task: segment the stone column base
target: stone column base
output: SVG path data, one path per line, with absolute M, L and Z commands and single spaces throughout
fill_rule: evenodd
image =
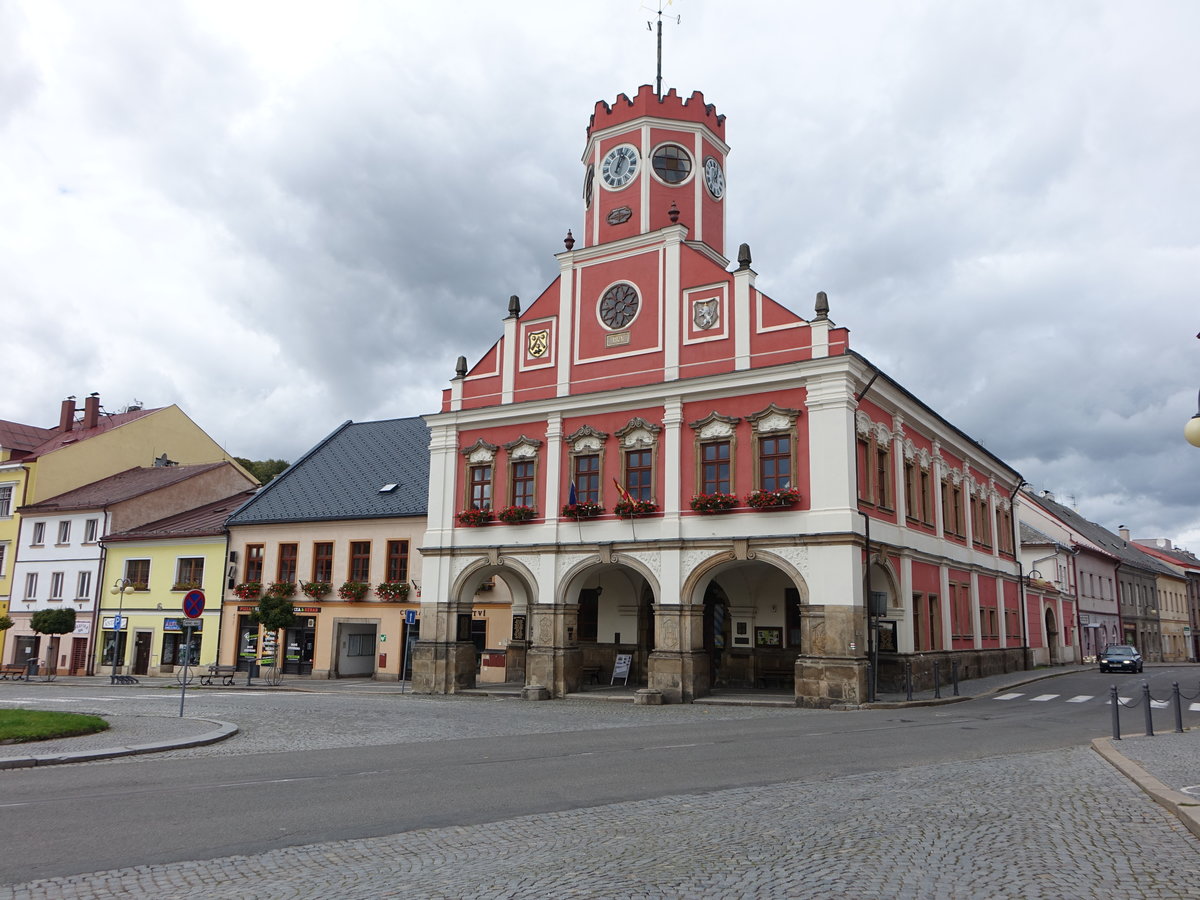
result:
M 544 685 L 554 697 L 561 697 L 568 693 L 578 691 L 581 683 L 582 661 L 582 651 L 578 648 L 569 648 L 534 646 L 528 649 L 526 656 L 526 684 Z
M 711 690 L 708 653 L 701 651 L 666 651 L 656 650 L 648 656 L 648 688 L 661 692 L 664 703 L 692 702 L 696 698 L 708 695 Z
M 439 694 L 452 694 L 462 690 L 475 687 L 476 659 L 475 645 L 471 642 L 442 642 L 417 640 L 413 646 L 412 677 L 412 693 Z
M 795 666 L 795 699 L 798 706 L 814 708 L 828 708 L 841 705 L 857 705 L 867 702 L 867 662 L 865 658 L 853 657 L 805 656 L 798 656 Z

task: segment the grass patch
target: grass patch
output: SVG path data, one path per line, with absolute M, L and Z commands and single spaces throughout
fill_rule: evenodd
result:
M 0 743 L 18 743 L 68 737 L 105 731 L 110 727 L 108 722 L 98 716 L 92 715 L 19 709 L 0 710 Z

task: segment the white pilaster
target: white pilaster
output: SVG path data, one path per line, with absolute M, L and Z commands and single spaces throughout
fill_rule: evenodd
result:
M 733 273 L 733 295 L 734 317 L 733 321 L 734 337 L 735 370 L 744 370 L 750 368 L 751 330 L 754 324 L 751 318 L 751 290 L 755 285 L 756 273 L 748 267 L 736 269 Z
M 573 256 L 570 252 L 557 255 L 560 263 L 560 286 L 559 309 L 557 323 L 557 362 L 556 366 L 557 396 L 568 396 L 571 392 L 571 375 L 573 327 L 573 309 L 575 290 Z
M 547 418 L 546 430 L 545 503 L 544 517 L 548 520 L 557 519 L 562 504 L 560 491 L 562 458 L 562 413 L 552 413 Z M 549 595 L 553 597 L 553 590 Z
M 504 331 L 500 355 L 501 360 L 502 396 L 501 402 L 507 404 L 513 402 L 513 396 L 519 347 L 517 337 L 518 316 L 508 316 L 503 321 Z

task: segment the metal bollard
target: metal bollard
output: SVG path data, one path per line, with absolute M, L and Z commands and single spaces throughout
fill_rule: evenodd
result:
M 935 685 L 935 690 L 934 694 L 935 698 L 939 699 L 941 698 L 940 687 L 940 662 L 936 659 L 933 663 L 933 673 Z
M 910 702 L 913 698 L 912 665 L 910 661 L 906 661 L 905 666 L 906 694 L 906 700 Z
M 1145 736 L 1154 736 L 1152 717 L 1152 711 L 1150 703 L 1150 691 L 1148 682 L 1143 681 L 1142 688 L 1142 698 L 1145 709 Z
M 959 662 L 956 658 L 951 664 L 953 687 L 953 696 L 959 696 L 959 687 L 958 678 Z
M 1175 729 L 1175 733 L 1183 733 L 1180 689 L 1178 682 L 1172 682 L 1172 699 L 1174 711 Z
M 1110 688 L 1110 702 L 1112 709 L 1112 724 L 1113 740 L 1121 740 L 1119 712 L 1120 702 L 1116 685 L 1114 683 Z

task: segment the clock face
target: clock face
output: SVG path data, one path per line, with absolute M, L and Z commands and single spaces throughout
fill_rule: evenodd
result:
M 639 157 L 637 149 L 628 143 L 616 146 L 605 156 L 601 166 L 601 173 L 604 183 L 612 189 L 620 189 L 630 183 L 636 175 L 639 167 Z
M 723 172 L 719 162 L 712 156 L 705 158 L 704 166 L 705 182 L 709 192 L 716 199 L 722 199 L 725 187 L 725 182 Z
M 600 300 L 599 309 L 600 318 L 607 327 L 614 329 L 620 329 L 629 324 L 636 315 L 639 305 L 639 299 L 635 288 L 627 283 L 618 283 L 607 290 Z
M 592 199 L 595 170 L 593 165 L 589 165 L 586 172 L 584 185 L 583 196 L 585 203 L 585 208 L 590 207 Z

